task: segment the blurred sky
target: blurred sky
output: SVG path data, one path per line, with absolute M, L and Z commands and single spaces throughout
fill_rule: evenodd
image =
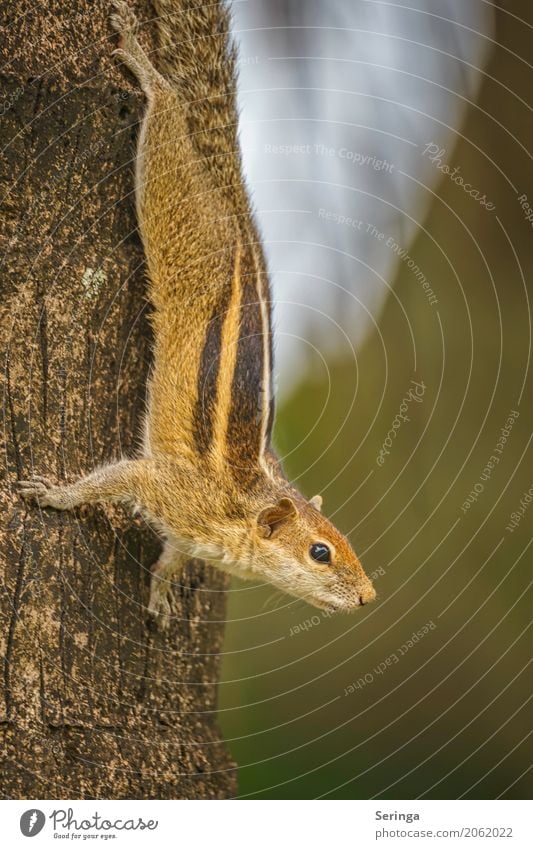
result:
M 493 7 L 487 0 L 414 0 L 405 3 L 365 0 L 237 0 L 233 3 L 235 32 L 240 46 L 240 76 L 241 138 L 246 173 L 258 213 L 274 286 L 278 391 L 282 394 L 292 388 L 306 364 L 335 351 L 345 352 L 359 343 L 379 312 L 400 261 L 376 234 L 382 232 L 407 249 L 426 213 L 429 194 L 405 174 L 433 188 L 442 175 L 423 152 L 427 144 L 438 141 L 448 160 L 468 105 L 475 100 L 493 34 Z M 320 350 L 311 355 L 311 345 Z

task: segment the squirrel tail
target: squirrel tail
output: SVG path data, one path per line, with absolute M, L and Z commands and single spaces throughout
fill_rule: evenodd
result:
M 241 159 L 237 133 L 238 117 L 236 102 L 236 49 L 230 34 L 231 15 L 224 0 L 153 0 L 158 19 L 159 48 L 158 53 L 158 66 L 161 72 L 176 89 L 185 106 L 191 142 L 213 177 L 215 186 L 240 207 L 236 213 L 243 212 L 247 209 L 246 195 L 242 192 Z

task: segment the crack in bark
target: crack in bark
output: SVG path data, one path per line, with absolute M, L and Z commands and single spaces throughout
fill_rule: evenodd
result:
M 10 355 L 9 350 L 6 353 L 6 363 L 5 367 L 6 381 L 6 388 L 7 398 L 10 420 L 11 438 L 14 451 L 17 475 L 18 480 L 22 479 L 23 467 L 17 432 L 12 393 L 11 387 L 10 364 Z
M 4 694 L 6 706 L 6 715 L 9 720 L 11 717 L 13 704 L 11 678 L 11 665 L 14 648 L 15 629 L 17 624 L 24 577 L 26 557 L 26 540 L 24 534 L 19 554 L 15 587 L 15 591 L 13 599 L 12 612 L 9 623 L 4 665 Z

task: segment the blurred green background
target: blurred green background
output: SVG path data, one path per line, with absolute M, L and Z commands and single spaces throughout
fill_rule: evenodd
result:
M 530 361 L 533 242 L 521 195 L 533 206 L 531 171 L 531 69 L 521 60 L 531 54 L 531 5 L 517 0 L 496 11 L 496 32 L 482 87 L 445 159 L 496 205 L 490 212 L 443 174 L 414 243 L 403 246 L 428 279 L 439 303 L 431 304 L 408 263 L 402 261 L 378 323 L 352 357 L 318 354 L 310 356 L 305 375 L 277 412 L 276 443 L 288 474 L 308 496 L 322 492 L 325 512 L 349 536 L 368 573 L 374 573 L 378 602 L 353 615 L 328 618 L 303 603 L 274 593 L 270 588 L 235 581 L 229 594 L 228 619 L 219 699 L 222 730 L 239 765 L 240 795 L 245 798 L 418 798 L 523 798 L 532 793 L 530 596 L 533 504 L 511 530 L 510 521 L 533 482 L 531 414 L 533 384 Z M 376 460 L 413 380 L 426 386 L 421 402 L 411 402 L 381 467 Z M 505 443 L 498 443 L 509 416 L 514 415 Z M 426 631 L 409 645 L 413 632 Z M 477 486 L 468 508 L 463 505 Z

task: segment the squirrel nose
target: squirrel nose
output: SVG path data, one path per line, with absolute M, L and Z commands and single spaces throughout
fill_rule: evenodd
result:
M 359 593 L 359 601 L 360 605 L 364 605 L 376 599 L 376 593 L 372 585 L 369 585 L 369 587 L 364 589 L 363 592 Z

